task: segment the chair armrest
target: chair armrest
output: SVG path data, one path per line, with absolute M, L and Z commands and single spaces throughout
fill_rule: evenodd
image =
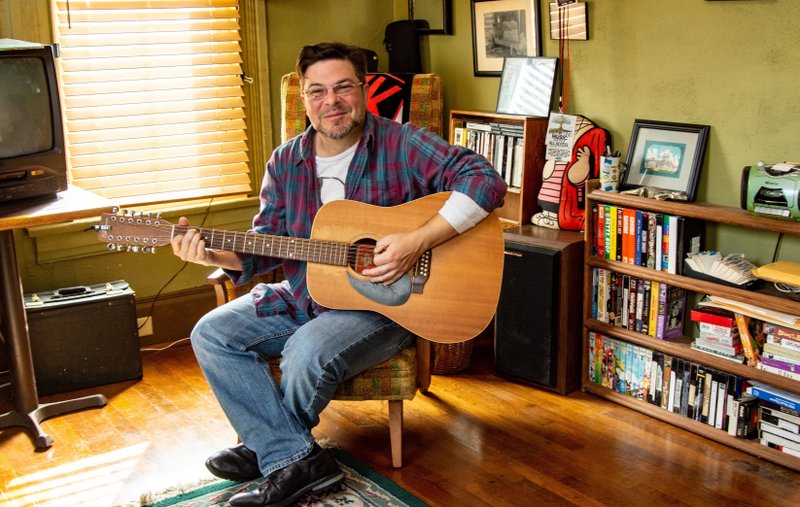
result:
M 220 306 L 228 302 L 228 295 L 225 285 L 230 280 L 221 268 L 216 270 L 207 277 L 208 283 L 214 286 L 216 301 L 216 306 Z

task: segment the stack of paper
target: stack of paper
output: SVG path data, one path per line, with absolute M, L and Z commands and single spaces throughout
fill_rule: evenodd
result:
M 739 253 L 730 254 L 723 257 L 719 252 L 709 251 L 696 253 L 687 255 L 685 264 L 694 271 L 705 275 L 723 280 L 738 285 L 742 285 L 753 281 L 757 279 L 752 272 L 757 267 Z

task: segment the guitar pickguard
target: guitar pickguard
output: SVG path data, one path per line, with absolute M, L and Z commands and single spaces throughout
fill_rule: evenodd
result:
M 411 281 L 409 276 L 405 275 L 391 285 L 387 286 L 380 283 L 374 283 L 368 280 L 355 278 L 352 273 L 348 272 L 347 275 L 348 281 L 353 289 L 358 293 L 376 303 L 386 306 L 398 306 L 404 304 L 409 298 L 411 294 Z

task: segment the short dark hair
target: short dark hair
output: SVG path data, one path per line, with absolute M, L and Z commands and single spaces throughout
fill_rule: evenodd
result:
M 300 78 L 304 79 L 305 73 L 308 68 L 315 63 L 327 60 L 347 60 L 353 65 L 357 77 L 360 82 L 364 82 L 366 77 L 367 69 L 367 60 L 365 52 L 362 48 L 341 43 L 319 43 L 319 44 L 303 46 L 299 54 L 296 63 L 296 71 Z

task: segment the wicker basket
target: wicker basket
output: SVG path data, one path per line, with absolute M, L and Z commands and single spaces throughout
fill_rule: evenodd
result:
M 450 374 L 459 372 L 469 367 L 473 348 L 474 339 L 464 342 L 448 344 L 433 343 L 433 359 L 431 369 L 431 374 Z

